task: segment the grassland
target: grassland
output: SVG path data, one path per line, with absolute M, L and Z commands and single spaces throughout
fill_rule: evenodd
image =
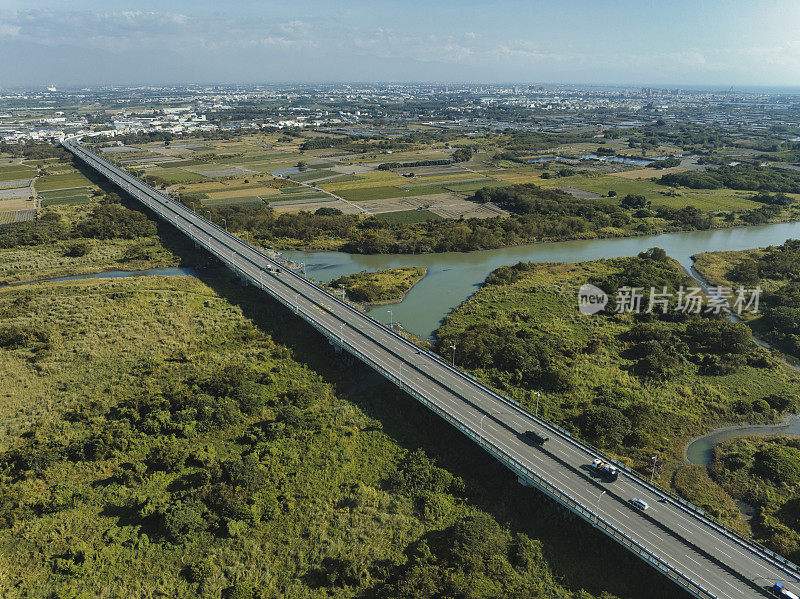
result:
M 735 289 L 742 287 L 747 289 L 760 288 L 761 294 L 758 312 L 744 311 L 741 316 L 757 335 L 782 351 L 796 358 L 800 358 L 800 305 L 797 298 L 800 282 L 797 275 L 800 264 L 800 241 L 790 240 L 781 245 L 740 251 L 705 253 L 695 256 L 695 269 L 713 285 Z
M 332 289 L 337 290 L 344 288 L 347 297 L 353 301 L 364 303 L 395 303 L 400 302 L 416 283 L 425 276 L 427 269 L 423 267 L 402 267 L 392 269 L 369 272 L 365 271 L 337 278 L 331 281 L 329 285 Z
M 765 248 L 755 248 L 755 249 L 736 251 L 706 252 L 698 254 L 692 257 L 694 261 L 694 267 L 702 277 L 712 285 L 719 286 L 736 287 L 741 283 L 730 279 L 730 272 L 735 266 L 763 258 L 766 252 Z M 764 280 L 759 283 L 767 286 L 766 290 L 772 290 L 777 286 L 778 281 Z
M 630 194 L 641 195 L 654 204 L 677 208 L 692 206 L 705 211 L 726 210 L 741 210 L 757 208 L 761 205 L 748 199 L 754 193 L 729 190 L 696 190 L 680 188 L 676 193 L 678 195 L 671 195 L 670 189 L 651 181 L 628 179 L 620 176 L 610 175 L 590 176 L 580 175 L 536 181 L 538 185 L 545 187 L 574 187 L 606 196 L 609 191 L 616 191 L 618 198 Z
M 91 187 L 94 184 L 82 174 L 76 171 L 60 174 L 46 175 L 38 178 L 35 183 L 35 188 L 39 191 L 44 191 L 65 189 Z
M 285 311 L 252 291 L 216 278 L 212 287 L 195 279 L 152 277 L 39 284 L 0 290 L 0 389 L 2 393 L 0 541 L 0 594 L 10 599 L 115 595 L 129 597 L 346 597 L 368 595 L 399 597 L 473 596 L 476 586 L 497 595 L 588 599 L 608 590 L 623 598 L 676 596 L 675 590 L 651 584 L 655 573 L 606 539 L 583 529 L 581 548 L 563 541 L 563 524 L 552 507 L 539 501 L 471 444 L 386 384 L 365 384 L 365 370 L 344 362 Z M 626 577 L 607 576 L 609 559 L 626 570 Z M 465 479 L 433 463 L 418 442 Z
M 109 239 L 101 240 L 79 237 L 59 238 L 37 245 L 22 245 L 0 249 L 0 285 L 61 277 L 108 270 L 133 270 L 182 265 L 181 259 L 171 250 L 165 247 L 158 235 L 128 239 Z M 76 205 L 65 205 L 49 208 L 46 213 L 57 215 L 65 227 L 73 227 L 88 220 L 95 203 Z M 183 247 L 183 242 L 170 236 L 172 247 Z
M 711 480 L 704 469 L 684 463 L 684 444 L 691 437 L 724 423 L 777 421 L 783 413 L 797 410 L 800 377 L 790 368 L 755 346 L 745 326 L 712 319 L 666 321 L 624 314 L 581 315 L 577 309 L 577 289 L 584 283 L 593 282 L 613 295 L 613 288 L 634 280 L 639 284 L 675 287 L 686 282 L 678 264 L 635 258 L 568 264 L 522 264 L 497 270 L 480 290 L 448 316 L 436 334 L 438 345 L 447 356 L 455 343 L 461 364 L 481 379 L 505 392 L 533 411 L 534 391 L 541 391 L 539 413 L 585 439 L 620 457 L 645 474 L 654 453 L 664 465 L 655 482 L 674 490 L 731 526 L 744 530 L 748 527 L 728 494 Z M 740 341 L 727 353 L 722 344 L 706 347 L 719 327 Z M 790 398 L 785 402 L 774 402 L 772 396 Z
M 21 180 L 34 178 L 38 174 L 36 169 L 25 165 L 17 164 L 13 164 L 11 165 L 0 165 L 0 182 L 7 181 Z
M 746 503 L 756 510 L 752 526 L 756 538 L 775 551 L 796 562 L 800 557 L 800 439 L 781 436 L 773 437 L 743 437 L 727 441 L 715 448 L 711 472 L 714 479 L 732 496 Z

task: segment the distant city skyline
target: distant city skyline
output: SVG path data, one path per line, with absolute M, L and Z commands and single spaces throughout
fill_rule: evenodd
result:
M 299 0 L 291 3 L 244 0 L 228 3 L 141 0 L 136 2 L 75 0 L 71 2 L 0 0 L 0 89 L 9 87 L 211 83 L 336 82 L 550 83 L 704 87 L 800 87 L 800 3 L 787 0 L 635 2 L 624 0 L 613 3 L 578 1 L 558 3 L 512 0 L 500 3 L 473 1 L 426 3 L 414 0 L 403 3 L 355 0 L 344 3 L 316 0 Z

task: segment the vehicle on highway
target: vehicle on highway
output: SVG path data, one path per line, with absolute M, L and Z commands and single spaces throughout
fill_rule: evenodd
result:
M 783 583 L 777 581 L 769 590 L 774 596 L 779 597 L 785 599 L 800 599 L 798 595 L 786 589 Z
M 267 266 L 267 271 L 271 273 L 272 274 L 280 274 L 281 271 L 280 268 L 279 268 L 272 266 Z
M 635 497 L 628 500 L 632 505 L 638 509 L 643 511 L 649 509 L 649 504 L 645 501 L 641 499 Z
M 593 460 L 592 466 L 596 472 L 609 481 L 616 481 L 619 473 L 617 467 L 598 458 Z
M 535 445 L 542 445 L 548 441 L 549 437 L 548 437 L 533 430 L 527 430 L 524 434 L 526 440 Z

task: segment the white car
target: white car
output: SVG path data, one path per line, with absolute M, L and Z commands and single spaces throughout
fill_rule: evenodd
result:
M 650 507 L 647 502 L 641 499 L 637 498 L 631 498 L 629 501 L 633 506 L 642 511 L 646 510 Z

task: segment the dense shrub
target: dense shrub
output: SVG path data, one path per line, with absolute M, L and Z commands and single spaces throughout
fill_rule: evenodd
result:
M 717 189 L 725 187 L 732 189 L 745 190 L 757 190 L 765 192 L 800 193 L 800 173 L 794 171 L 769 167 L 762 167 L 745 164 L 741 164 L 734 166 L 725 166 L 715 169 L 708 169 L 704 171 L 687 171 L 679 173 L 670 173 L 661 177 L 658 182 L 665 185 L 674 186 L 678 185 L 695 189 Z
M 776 445 L 760 451 L 755 455 L 756 463 L 756 468 L 761 475 L 777 483 L 792 485 L 800 482 L 800 449 L 781 445 Z
M 155 235 L 157 231 L 155 224 L 146 217 L 143 213 L 131 210 L 117 204 L 101 204 L 94 208 L 88 219 L 79 223 L 76 228 L 76 233 L 82 237 L 102 239 L 122 238 L 131 239 Z

